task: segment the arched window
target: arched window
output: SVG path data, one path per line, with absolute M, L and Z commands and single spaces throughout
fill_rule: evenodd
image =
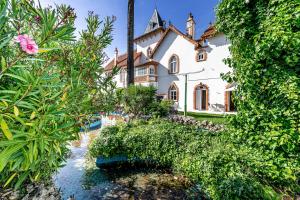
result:
M 147 57 L 150 58 L 152 53 L 152 48 L 150 46 L 147 50 Z
M 120 82 L 125 82 L 126 74 L 126 70 L 125 69 L 121 69 L 120 72 Z
M 173 55 L 173 57 L 172 55 L 169 61 L 169 73 L 171 74 L 178 73 L 179 71 L 179 59 L 177 55 Z
M 149 68 L 149 75 L 155 75 L 155 70 L 153 65 L 152 64 Z
M 194 109 L 199 111 L 208 110 L 208 87 L 206 86 L 201 83 L 195 87 L 194 92 Z
M 207 59 L 207 55 L 206 51 L 202 50 L 200 51 L 198 51 L 196 55 L 196 61 L 198 62 L 205 61 Z
M 179 97 L 178 99 L 179 95 L 179 91 L 178 88 L 174 82 L 169 88 L 169 99 L 173 101 L 178 101 Z

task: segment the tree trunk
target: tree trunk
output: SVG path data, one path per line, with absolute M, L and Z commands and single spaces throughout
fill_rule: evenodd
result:
M 128 57 L 127 62 L 127 70 L 128 68 L 127 75 L 127 87 L 132 84 L 134 84 L 134 0 L 128 0 L 128 29 L 127 48 Z

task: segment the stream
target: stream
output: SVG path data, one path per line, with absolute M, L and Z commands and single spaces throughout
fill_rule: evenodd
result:
M 85 156 L 88 150 L 88 146 L 93 139 L 100 133 L 100 129 L 81 134 L 80 141 L 73 142 L 69 147 L 71 152 L 70 157 L 66 160 L 65 164 L 53 177 L 53 181 L 56 187 L 60 189 L 61 195 L 63 200 L 72 199 L 80 200 L 113 199 L 143 199 L 147 200 L 156 199 L 204 199 L 202 194 L 197 186 L 191 184 L 189 180 L 182 176 L 175 176 L 169 171 L 157 168 L 135 167 L 129 166 L 121 168 L 107 170 L 103 170 L 96 167 L 94 161 L 92 161 L 92 166 L 87 167 L 87 163 L 89 163 Z M 102 121 L 102 125 L 105 126 L 110 125 L 115 123 L 115 119 L 104 119 Z

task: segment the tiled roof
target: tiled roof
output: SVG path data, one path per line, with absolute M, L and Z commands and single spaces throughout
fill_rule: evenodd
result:
M 205 30 L 200 39 L 200 41 L 204 40 L 211 37 L 215 36 L 215 35 L 217 32 L 217 30 L 215 26 L 211 24 L 210 25 L 206 30 Z
M 159 14 L 157 10 L 158 9 L 155 9 L 153 14 L 144 33 L 146 34 L 147 33 L 151 32 L 156 29 L 162 27 L 162 28 L 164 27 L 164 23 Z
M 118 55 L 117 62 L 117 66 L 120 67 L 127 67 L 127 57 L 128 57 L 127 53 L 119 56 Z M 142 53 L 140 52 L 136 52 L 135 50 L 134 55 L 134 65 L 136 66 L 141 64 L 141 57 Z M 109 71 L 112 70 L 115 65 L 115 59 L 113 59 L 110 63 L 106 65 L 105 70 L 105 71 Z

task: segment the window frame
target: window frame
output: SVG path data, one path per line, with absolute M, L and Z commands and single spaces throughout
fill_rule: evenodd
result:
M 179 73 L 179 57 L 175 54 L 173 54 L 170 58 L 168 64 L 168 70 L 169 74 L 174 74 Z M 175 69 L 173 72 L 174 64 L 175 62 Z
M 125 82 L 126 78 L 126 73 L 125 69 L 121 69 L 120 72 L 120 82 Z
M 204 50 L 199 50 L 201 51 L 197 51 L 196 56 L 196 61 L 198 62 L 202 62 L 207 60 L 207 52 Z M 202 55 L 202 58 L 200 58 L 200 55 Z
M 205 84 L 201 83 L 197 85 L 194 88 L 194 110 L 201 111 L 208 111 L 209 109 L 210 104 L 209 103 L 209 87 Z M 205 109 L 202 109 L 202 105 L 200 105 L 201 109 L 199 109 L 201 110 L 197 109 L 197 91 L 199 87 L 200 91 L 204 91 L 205 89 L 206 93 L 206 102 L 205 102 L 206 104 Z M 202 92 L 201 94 L 201 99 L 202 97 Z
M 175 102 L 178 102 L 179 100 L 179 90 L 176 84 L 174 83 L 172 83 L 169 88 L 168 92 L 168 96 L 169 100 L 171 100 Z M 174 94 L 175 92 L 175 96 Z M 176 98 L 173 98 L 174 97 Z
M 135 68 L 135 77 L 139 77 L 148 75 L 147 69 L 148 68 L 144 66 L 142 67 Z M 140 71 L 145 72 L 140 74 L 138 73 L 140 72 L 142 72 Z
M 152 65 L 150 65 L 149 68 L 149 70 L 148 74 L 151 75 L 155 75 L 155 67 Z M 152 72 L 153 70 L 153 74 Z

